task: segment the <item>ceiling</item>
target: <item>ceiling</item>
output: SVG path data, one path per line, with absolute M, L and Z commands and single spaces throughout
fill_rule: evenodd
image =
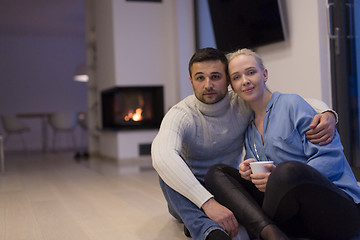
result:
M 85 8 L 84 4 L 85 0 L 0 0 L 0 36 L 3 35 L 84 35 L 85 31 Z

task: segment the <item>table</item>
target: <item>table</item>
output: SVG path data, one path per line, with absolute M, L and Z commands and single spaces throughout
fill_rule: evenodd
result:
M 23 113 L 15 115 L 20 118 L 39 118 L 41 119 L 42 127 L 42 146 L 43 152 L 47 152 L 48 150 L 48 132 L 47 134 L 48 126 L 48 117 L 53 113 Z

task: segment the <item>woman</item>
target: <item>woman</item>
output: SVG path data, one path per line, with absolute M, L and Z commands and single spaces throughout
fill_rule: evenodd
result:
M 322 146 L 312 143 L 306 139 L 305 134 L 316 112 L 299 96 L 292 94 L 270 93 L 265 84 L 268 79 L 268 72 L 265 68 L 261 58 L 253 51 L 246 49 L 242 49 L 228 55 L 229 65 L 229 74 L 233 90 L 250 105 L 254 113 L 246 133 L 245 143 L 246 153 L 245 159 L 239 166 L 239 170 L 223 165 L 216 165 L 210 169 L 205 179 L 206 186 L 214 195 L 216 200 L 233 211 L 239 223 L 245 226 L 250 236 L 265 239 L 288 239 L 287 236 L 302 237 L 309 237 L 317 239 L 350 239 L 360 231 L 360 189 L 345 157 L 338 133 L 329 144 Z M 251 161 L 273 160 L 275 165 L 268 164 L 264 166 L 271 172 L 252 174 L 249 164 Z

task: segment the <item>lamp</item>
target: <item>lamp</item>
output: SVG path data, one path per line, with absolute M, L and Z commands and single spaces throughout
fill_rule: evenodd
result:
M 89 78 L 87 74 L 87 67 L 85 63 L 80 63 L 82 64 L 79 64 L 75 71 L 73 79 L 76 81 L 85 82 L 87 82 Z

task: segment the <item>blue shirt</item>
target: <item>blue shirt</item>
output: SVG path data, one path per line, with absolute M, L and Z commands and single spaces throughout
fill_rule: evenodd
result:
M 343 149 L 338 132 L 335 129 L 335 135 L 331 142 L 322 146 L 310 142 L 305 136 L 306 131 L 308 130 L 311 122 L 316 114 L 315 110 L 300 96 L 293 94 L 282 94 L 276 91 L 272 96 L 266 108 L 266 113 L 263 124 L 263 134 L 264 144 L 262 143 L 261 136 L 254 124 L 254 115 L 252 117 L 245 136 L 245 140 L 246 154 L 245 159 L 252 158 L 263 160 L 273 160 L 275 165 L 282 162 L 291 160 L 303 162 L 315 168 L 333 182 L 337 186 L 349 195 L 356 203 L 360 203 L 360 190 L 350 166 L 343 152 Z

